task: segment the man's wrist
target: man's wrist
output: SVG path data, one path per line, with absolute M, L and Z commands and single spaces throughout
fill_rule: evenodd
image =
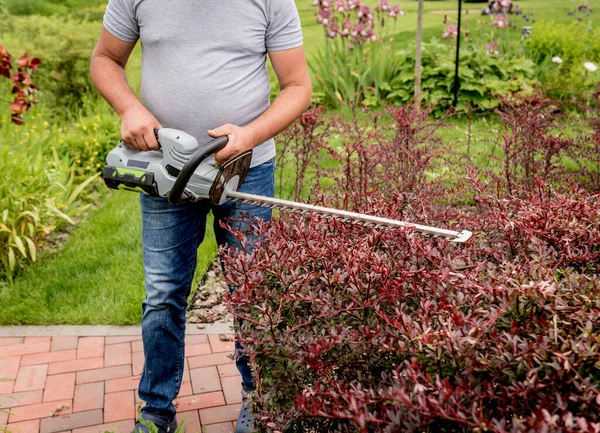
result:
M 137 98 L 135 100 L 128 104 L 127 104 L 120 108 L 116 109 L 115 110 L 121 119 L 127 117 L 132 113 L 141 109 L 145 108 Z
M 262 142 L 258 136 L 256 129 L 251 123 L 247 125 L 241 128 L 243 128 L 245 132 L 247 137 L 248 149 L 244 150 L 248 150 L 252 149 L 262 143 Z

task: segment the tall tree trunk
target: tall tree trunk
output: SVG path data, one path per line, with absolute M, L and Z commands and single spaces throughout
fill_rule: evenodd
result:
M 415 106 L 420 108 L 421 92 L 421 76 L 422 58 L 421 54 L 422 50 L 422 24 L 423 12 L 424 0 L 419 0 L 418 9 L 418 16 L 416 36 L 416 51 L 415 74 L 415 81 L 414 92 Z

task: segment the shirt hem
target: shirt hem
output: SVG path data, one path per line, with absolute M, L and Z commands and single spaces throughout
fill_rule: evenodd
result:
M 252 168 L 262 164 L 269 161 L 274 158 L 275 158 L 276 154 L 275 147 L 273 143 L 272 147 L 269 148 L 265 154 L 261 154 L 260 156 L 256 158 L 252 158 L 251 164 L 250 168 Z
M 301 38 L 301 40 L 293 42 L 294 43 L 284 44 L 280 44 L 271 46 L 267 46 L 267 52 L 282 51 L 295 48 L 297 48 L 304 45 L 303 44 L 303 40 Z

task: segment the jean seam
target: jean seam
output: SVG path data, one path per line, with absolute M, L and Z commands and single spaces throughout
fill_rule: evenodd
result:
M 176 389 L 180 389 L 182 382 L 183 372 L 181 366 L 181 358 L 185 356 L 185 338 L 186 320 L 187 300 L 187 296 L 185 302 L 186 306 L 181 313 L 182 317 L 181 324 L 182 322 L 181 332 L 183 336 L 182 344 L 179 345 L 180 349 L 180 353 L 178 354 L 177 361 Z M 193 260 L 194 265 L 190 267 L 190 272 L 187 279 L 185 287 L 190 287 L 191 291 L 191 286 L 197 263 L 196 256 Z M 200 235 L 202 231 L 201 223 L 197 225 L 199 226 L 196 229 L 196 237 L 194 245 L 193 254 L 197 254 L 197 248 L 199 247 L 200 239 Z

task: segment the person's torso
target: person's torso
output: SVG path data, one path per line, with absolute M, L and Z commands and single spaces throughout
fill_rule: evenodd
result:
M 205 132 L 226 123 L 230 123 L 242 126 L 249 123 L 265 111 L 269 105 L 270 86 L 266 63 L 266 52 L 265 39 L 268 23 L 268 0 L 140 0 L 136 3 L 135 12 L 140 30 L 140 39 L 142 46 L 142 74 L 141 97 L 143 102 L 164 127 L 180 129 L 196 137 L 202 145 L 210 139 Z M 274 143 L 270 140 L 254 150 L 253 165 L 265 161 L 274 154 Z

